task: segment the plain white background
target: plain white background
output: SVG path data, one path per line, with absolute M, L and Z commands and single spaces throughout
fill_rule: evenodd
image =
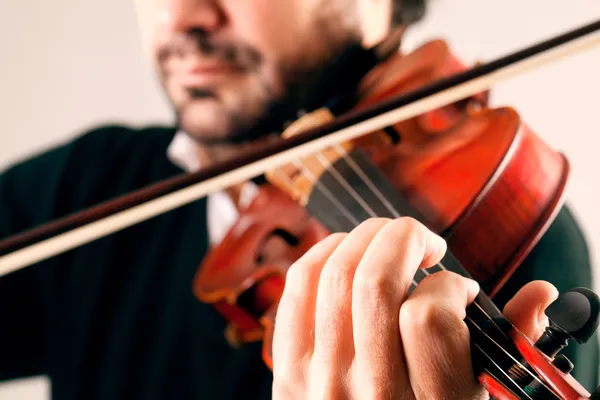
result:
M 171 121 L 171 112 L 155 82 L 141 46 L 133 1 L 113 0 L 94 1 L 70 0 L 1 0 L 0 5 L 0 112 L 3 132 L 0 137 L 0 168 L 42 149 L 68 139 L 91 126 L 111 122 L 138 124 Z M 514 106 L 540 136 L 570 158 L 573 170 L 568 197 L 588 237 L 596 265 L 600 265 L 600 194 L 598 172 L 600 161 L 600 47 L 497 85 L 492 92 L 493 104 Z M 467 62 L 485 61 L 600 18 L 600 2 L 596 0 L 432 0 L 427 20 L 409 34 L 406 45 L 410 48 L 433 37 L 442 37 L 448 40 L 457 55 Z M 43 377 L 0 386 L 0 399 L 47 399 L 48 383 Z

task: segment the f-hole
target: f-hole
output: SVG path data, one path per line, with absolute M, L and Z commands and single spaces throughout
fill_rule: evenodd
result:
M 393 145 L 397 145 L 400 143 L 401 139 L 400 135 L 396 130 L 396 129 L 391 126 L 388 126 L 383 129 L 385 133 L 389 136 L 392 141 Z
M 260 318 L 267 309 L 258 306 L 256 289 L 261 283 L 261 281 L 257 281 L 250 287 L 239 295 L 236 303 L 247 312 L 256 318 Z M 262 251 L 268 244 L 271 240 L 282 240 L 286 246 L 296 246 L 300 243 L 299 239 L 288 231 L 282 228 L 276 228 L 267 235 L 265 237 L 258 248 L 255 258 L 257 264 L 262 264 L 265 260 Z
M 273 238 L 278 238 L 284 241 L 290 247 L 296 246 L 301 242 L 298 238 L 288 231 L 282 228 L 276 228 L 269 233 L 262 241 L 258 248 L 255 258 L 257 264 L 262 264 L 265 260 L 262 251 L 269 241 L 275 239 Z

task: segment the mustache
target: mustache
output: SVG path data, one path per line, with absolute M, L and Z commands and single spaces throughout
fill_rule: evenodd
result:
M 161 47 L 158 53 L 158 59 L 161 64 L 165 62 L 172 57 L 184 57 L 188 55 L 193 55 L 208 58 L 237 66 L 244 69 L 252 69 L 261 63 L 262 59 L 261 54 L 256 50 L 250 46 L 222 40 L 211 36 L 203 30 L 197 29 L 193 29 L 183 33 L 175 34 L 168 38 Z

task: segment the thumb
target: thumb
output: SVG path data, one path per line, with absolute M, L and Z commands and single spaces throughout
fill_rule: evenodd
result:
M 511 300 L 506 305 L 504 309 L 504 315 L 519 330 L 533 341 L 536 341 L 542 334 L 549 322 L 543 311 L 559 296 L 558 290 L 550 283 L 543 281 L 534 281 L 524 285 Z

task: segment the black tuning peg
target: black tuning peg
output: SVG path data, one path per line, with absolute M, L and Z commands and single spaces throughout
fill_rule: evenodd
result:
M 600 308 L 600 298 L 591 290 L 584 288 L 576 288 L 561 295 L 551 304 L 546 308 L 545 313 L 548 316 L 549 324 L 544 333 L 535 344 L 543 353 L 552 358 L 562 349 L 567 346 L 569 338 L 580 344 L 587 342 L 595 332 L 599 324 Z

